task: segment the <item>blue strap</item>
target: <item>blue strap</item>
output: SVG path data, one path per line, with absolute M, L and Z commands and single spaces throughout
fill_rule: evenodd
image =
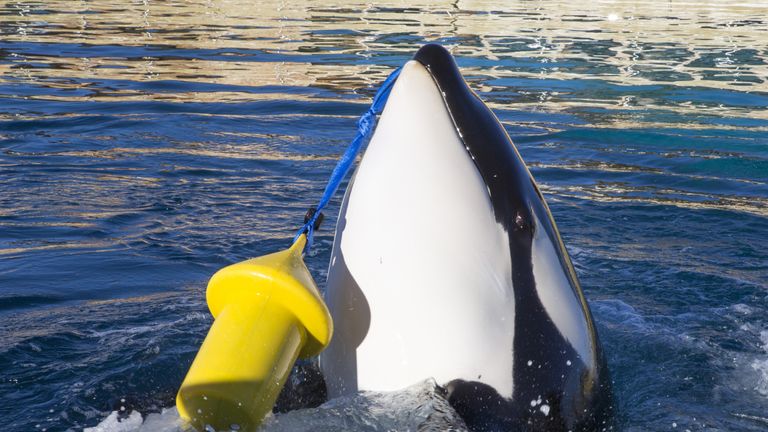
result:
M 357 134 L 347 148 L 331 174 L 322 197 L 309 218 L 293 239 L 294 243 L 302 234 L 307 233 L 307 245 L 304 249 L 305 254 L 309 253 L 315 233 L 315 225 L 322 211 L 336 192 L 352 166 L 364 143 L 368 141 L 376 123 L 376 117 L 383 111 L 393 85 L 400 74 L 400 68 L 396 68 L 385 80 L 374 97 L 370 108 L 357 121 Z
M 315 226 L 321 211 L 328 203 L 349 171 L 363 145 L 370 137 L 375 125 L 377 115 L 381 113 L 396 79 L 399 75 L 401 68 L 397 68 L 388 77 L 381 86 L 374 98 L 371 106 L 359 119 L 357 123 L 358 130 L 356 135 L 342 156 L 331 174 L 323 195 L 310 218 L 300 229 L 294 239 L 294 243 L 302 233 L 307 233 L 307 242 L 303 253 L 307 254 L 312 246 Z

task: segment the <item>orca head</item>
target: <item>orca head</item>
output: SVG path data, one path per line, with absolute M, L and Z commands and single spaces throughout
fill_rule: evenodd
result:
M 359 390 L 398 390 L 430 376 L 448 385 L 448 397 L 472 429 L 513 429 L 525 424 L 524 430 L 598 430 L 610 415 L 611 400 L 609 379 L 592 318 L 572 265 L 542 194 L 500 121 L 465 82 L 451 54 L 441 46 L 432 44 L 422 47 L 403 68 L 342 204 L 329 271 L 326 298 L 334 319 L 336 335 L 320 361 L 331 397 Z

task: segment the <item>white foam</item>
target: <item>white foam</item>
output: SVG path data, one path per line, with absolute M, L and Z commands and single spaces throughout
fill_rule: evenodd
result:
M 643 334 L 652 334 L 657 335 L 663 330 L 658 326 L 654 325 L 646 320 L 644 316 L 637 310 L 633 306 L 618 299 L 601 299 L 590 302 L 590 306 L 595 313 L 603 318 L 602 321 L 606 323 L 611 323 L 625 327 L 636 333 Z
M 126 418 L 120 418 L 118 412 L 114 411 L 98 425 L 92 428 L 85 428 L 83 432 L 191 432 L 193 430 L 181 420 L 175 407 L 168 409 L 163 409 L 161 413 L 154 413 L 148 414 L 144 420 L 140 412 L 134 411 Z
M 91 428 L 85 428 L 83 432 L 137 432 L 142 425 L 143 421 L 142 415 L 138 412 L 134 411 L 126 418 L 120 418 L 117 411 L 113 411 L 108 417 L 95 427 Z
M 753 308 L 748 305 L 739 303 L 741 304 L 736 304 L 731 307 L 732 310 L 740 314 L 744 315 L 748 315 L 752 313 L 753 313 Z
M 436 392 L 437 386 L 435 380 L 427 380 L 408 388 L 394 392 L 362 392 L 354 395 L 331 400 L 317 408 L 297 410 L 284 414 L 268 416 L 259 432 L 284 432 L 352 430 L 357 431 L 404 430 L 436 431 L 449 430 L 457 432 L 466 432 L 466 426 L 444 398 Z M 178 412 L 175 407 L 161 412 L 149 414 L 144 420 L 139 412 L 133 411 L 127 418 L 120 418 L 118 412 L 114 411 L 97 426 L 85 429 L 84 432 L 195 432 L 180 419 Z
M 756 391 L 762 395 L 768 396 L 768 359 L 758 359 L 753 361 L 751 365 L 754 370 L 758 372 L 759 376 L 755 388 Z M 768 355 L 768 331 L 761 331 L 760 337 L 763 344 L 762 348 Z

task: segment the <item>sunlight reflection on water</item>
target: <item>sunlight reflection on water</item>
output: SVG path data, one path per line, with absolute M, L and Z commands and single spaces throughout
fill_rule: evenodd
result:
M 320 195 L 328 175 L 380 81 L 428 41 L 450 47 L 471 87 L 492 107 L 516 143 L 548 201 L 589 298 L 613 371 L 624 430 L 764 430 L 768 408 L 765 333 L 768 328 L 768 255 L 768 18 L 765 2 L 631 2 L 485 1 L 297 4 L 285 1 L 17 1 L 0 5 L 0 340 L 0 396 L 0 416 L 11 431 L 79 429 L 101 423 L 123 398 L 145 415 L 172 406 L 174 392 L 209 323 L 202 292 L 206 279 L 220 266 L 285 246 L 308 206 Z M 332 204 L 309 265 L 319 282 L 324 280 L 339 197 Z

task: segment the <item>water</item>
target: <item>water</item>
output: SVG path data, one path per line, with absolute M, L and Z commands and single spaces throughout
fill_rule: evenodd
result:
M 424 3 L 401 2 L 382 8 L 365 3 L 296 5 L 286 1 L 93 1 L 10 1 L 0 6 L 0 415 L 4 431 L 77 430 L 102 424 L 108 430 L 135 430 L 143 420 L 168 425 L 175 392 L 211 322 L 204 301 L 205 282 L 220 266 L 287 246 L 307 207 L 320 196 L 325 180 L 380 81 L 428 40 L 450 46 L 471 85 L 504 123 L 545 194 L 572 257 L 595 316 L 613 375 L 622 431 L 768 431 L 768 130 L 768 3 L 730 5 L 712 0 L 688 3 L 604 1 L 583 6 L 552 1 Z M 391 416 L 365 417 L 371 403 L 408 421 L 413 389 L 393 395 L 329 402 L 352 418 L 344 427 L 360 431 L 386 427 Z M 318 280 L 324 281 L 338 196 L 308 264 Z M 275 418 L 332 429 L 337 424 L 324 408 Z

